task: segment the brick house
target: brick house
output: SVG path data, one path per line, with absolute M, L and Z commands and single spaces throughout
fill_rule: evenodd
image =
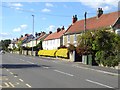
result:
M 108 30 L 112 32 L 113 32 L 118 29 L 120 29 L 120 11 L 113 12 L 105 14 L 103 14 L 103 12 L 102 8 L 99 8 L 98 11 L 97 16 L 96 16 L 89 18 L 86 19 L 86 31 L 91 30 L 98 30 L 102 28 L 106 28 L 106 30 Z M 77 17 L 76 15 L 74 16 L 73 17 L 72 24 L 69 26 L 63 37 L 63 45 L 68 46 L 70 45 L 68 44 L 72 44 L 76 46 L 77 46 L 77 36 L 83 33 L 84 31 L 84 24 L 85 20 L 83 19 L 84 20 L 79 20 L 78 22 Z

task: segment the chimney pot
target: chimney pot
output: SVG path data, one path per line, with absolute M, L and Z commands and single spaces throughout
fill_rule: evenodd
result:
M 99 18 L 103 13 L 103 12 L 102 8 L 98 8 L 97 13 L 97 18 Z
M 78 17 L 77 19 L 77 15 L 75 15 L 74 17 L 73 15 L 72 22 L 73 24 L 77 21 Z
M 52 31 L 49 31 L 49 34 L 52 34 Z
M 60 31 L 62 30 L 59 28 L 57 28 L 57 33 Z
M 64 30 L 65 29 L 63 25 L 62 30 Z

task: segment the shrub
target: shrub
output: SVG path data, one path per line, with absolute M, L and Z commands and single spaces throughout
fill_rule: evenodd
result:
M 74 45 L 70 44 L 69 43 L 68 51 L 72 53 L 75 49 L 76 51 L 76 47 Z
M 60 45 L 62 46 L 58 47 L 58 49 L 64 48 L 68 48 L 64 45 Z

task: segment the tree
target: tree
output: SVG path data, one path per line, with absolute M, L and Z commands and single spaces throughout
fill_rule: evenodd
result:
M 78 45 L 76 49 L 78 51 L 76 52 L 82 55 L 85 54 L 91 54 L 95 56 L 95 59 L 98 64 L 102 64 L 102 65 L 110 67 L 114 67 L 118 65 L 120 61 L 120 36 L 114 33 L 113 33 L 106 31 L 104 29 L 102 30 L 98 30 L 93 32 L 89 32 L 89 31 L 78 36 Z
M 94 32 L 87 31 L 86 33 L 81 33 L 83 34 L 79 35 L 77 40 L 78 42 L 77 48 L 76 49 L 79 54 L 87 54 L 91 53 L 91 55 L 94 51 L 92 49 L 92 44 L 94 40 L 94 35 L 93 37 Z
M 113 67 L 118 65 L 119 63 L 120 56 L 119 58 L 120 52 L 120 36 L 119 36 L 114 33 L 108 32 L 104 30 L 99 30 L 95 32 L 95 40 L 94 40 L 92 45 L 92 49 L 96 51 L 95 57 L 96 56 L 95 60 L 96 60 L 98 64 L 103 64 L 105 66 Z
M 11 42 L 11 40 L 9 39 L 5 39 L 7 40 L 1 40 L 0 44 L 2 49 L 6 51 L 8 51 L 8 47 Z

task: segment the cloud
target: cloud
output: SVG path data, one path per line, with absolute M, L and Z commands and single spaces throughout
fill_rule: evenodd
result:
M 52 25 L 50 25 L 47 29 L 46 27 L 46 31 L 50 31 L 54 32 L 56 30 L 56 26 Z
M 21 32 L 21 28 L 19 27 L 14 29 L 13 28 L 13 32 Z
M 28 26 L 25 24 L 19 26 L 21 27 L 19 28 L 23 29 L 27 29 Z
M 10 2 L 6 3 L 7 6 L 12 7 L 23 7 L 23 4 L 19 3 L 13 3 Z
M 64 4 L 63 6 L 64 8 L 68 8 L 68 6 Z
M 8 36 L 10 34 L 6 33 L 2 33 L 4 32 L 0 33 L 0 36 Z
M 18 7 L 14 8 L 17 10 L 21 10 L 22 9 Z
M 21 32 L 23 30 L 27 29 L 28 25 L 24 24 L 22 25 L 21 25 L 18 27 L 13 29 L 13 32 Z
M 110 6 L 106 6 L 102 8 L 104 9 L 102 10 L 107 11 L 111 9 L 111 7 Z
M 12 3 L 11 6 L 17 7 L 21 7 L 24 6 L 20 3 Z
M 1 32 L 0 35 L 0 40 L 3 40 L 8 38 L 9 40 L 11 36 L 11 34 L 3 32 Z
M 49 3 L 46 3 L 45 6 L 48 7 L 53 7 L 53 4 Z
M 46 20 L 48 18 L 43 17 L 42 20 Z
M 84 5 L 88 6 L 95 9 L 99 7 L 102 7 L 104 11 L 105 10 L 109 10 L 113 7 L 118 7 L 118 4 L 119 0 L 93 0 L 95 1 L 87 0 L 77 0 Z
M 51 12 L 51 10 L 46 8 L 42 9 L 42 12 Z

